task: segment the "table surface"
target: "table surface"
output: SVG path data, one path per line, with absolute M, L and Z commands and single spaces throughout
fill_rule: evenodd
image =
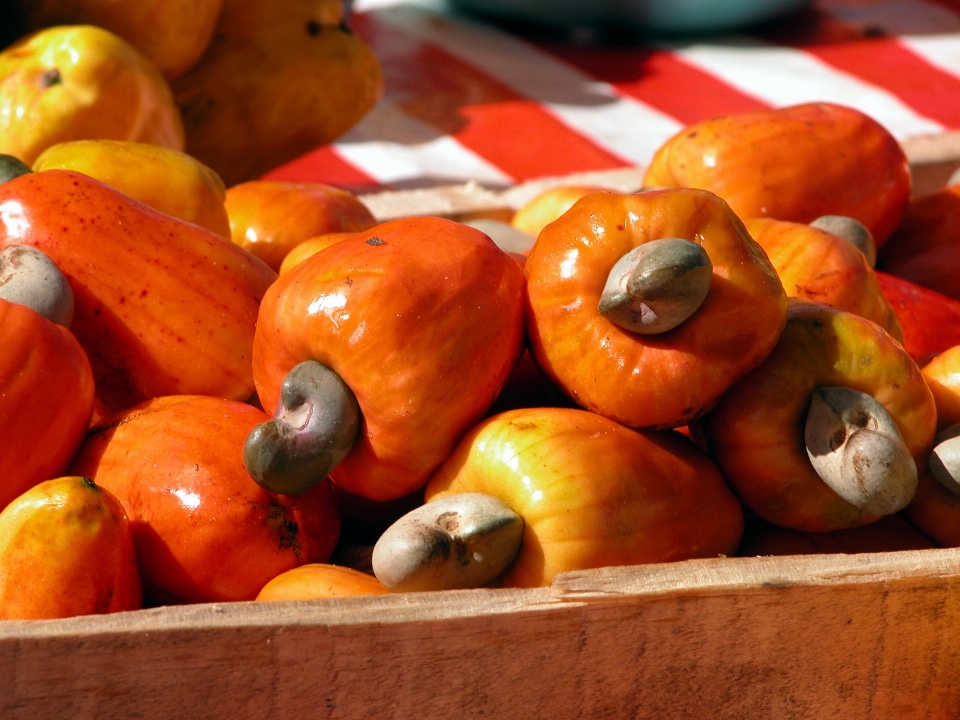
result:
M 688 124 L 718 115 L 816 101 L 836 102 L 856 107 L 885 125 L 899 140 L 960 128 L 960 0 L 815 0 L 808 9 L 738 34 L 689 38 L 601 38 L 584 30 L 568 33 L 494 24 L 453 12 L 439 0 L 356 0 L 348 24 L 372 46 L 385 68 L 385 94 L 376 107 L 345 136 L 267 174 L 270 179 L 322 181 L 362 193 L 473 182 L 496 189 L 535 179 L 645 165 L 662 142 Z

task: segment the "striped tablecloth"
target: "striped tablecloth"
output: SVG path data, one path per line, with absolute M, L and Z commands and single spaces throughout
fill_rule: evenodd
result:
M 815 101 L 837 102 L 856 107 L 882 123 L 900 140 L 960 128 L 960 0 L 815 0 L 811 8 L 747 34 L 657 42 L 601 44 L 512 31 L 447 11 L 437 0 L 356 0 L 349 25 L 370 43 L 383 63 L 387 87 L 382 101 L 347 135 L 271 172 L 268 178 L 323 181 L 361 193 L 473 182 L 493 190 L 540 178 L 645 165 L 662 142 L 687 124 L 717 115 Z

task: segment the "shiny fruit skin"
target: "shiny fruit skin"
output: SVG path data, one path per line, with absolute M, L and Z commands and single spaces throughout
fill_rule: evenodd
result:
M 255 255 L 273 269 L 278 271 L 287 254 L 301 242 L 324 233 L 364 231 L 376 224 L 376 220 L 359 198 L 347 191 L 320 183 L 299 183 L 275 181 L 251 181 L 230 187 L 225 194 L 232 241 Z
M 848 241 L 809 225 L 765 218 L 745 220 L 745 226 L 753 239 L 763 248 L 777 272 L 788 296 L 834 306 L 878 323 L 898 341 L 903 342 L 903 331 L 893 309 L 883 295 L 878 279 L 861 251 Z
M 109 418 L 91 430 L 73 465 L 73 471 L 85 474 L 118 496 L 133 524 L 135 545 L 146 594 L 156 602 L 200 602 L 252 600 L 270 579 L 291 568 L 308 563 L 326 561 L 336 544 L 341 524 L 330 485 L 326 480 L 312 490 L 294 498 L 275 495 L 260 488 L 248 475 L 242 461 L 242 446 L 251 428 L 269 418 L 251 405 L 215 398 L 192 396 L 157 398 Z
M 27 36 L 0 52 L 0 152 L 13 155 L 29 165 L 49 146 L 70 140 L 105 138 L 156 144 L 180 150 L 184 149 L 184 130 L 180 114 L 166 81 L 147 59 L 120 37 L 98 27 L 79 25 L 48 28 Z
M 535 408 L 509 411 L 484 420 L 471 430 L 426 485 L 426 502 L 455 493 L 478 492 L 497 497 L 523 518 L 525 524 L 521 553 L 499 582 L 504 587 L 547 586 L 559 572 L 609 566 L 640 564 L 733 554 L 743 529 L 743 510 L 713 462 L 685 437 L 675 432 L 633 431 L 595 413 L 569 408 Z
M 59 477 L 38 484 L 9 504 L 0 514 L 0 620 L 60 618 L 134 610 L 141 608 L 142 596 L 129 521 L 119 501 L 109 492 L 83 477 Z
M 70 331 L 47 320 L 30 308 L 0 299 L 0 335 L 3 339 L 0 354 L 0 435 L 3 439 L 3 449 L 0 453 L 0 510 L 35 484 L 58 476 L 66 469 L 84 438 L 91 416 L 94 400 L 94 377 L 85 353 Z
M 937 292 L 885 272 L 877 271 L 876 275 L 883 293 L 896 314 L 903 330 L 903 347 L 921 365 L 938 353 L 956 345 L 960 345 L 960 302 Z
M 254 350 L 254 378 L 264 408 L 276 408 L 282 381 L 291 368 L 305 360 L 317 360 L 338 373 L 357 397 L 363 418 L 359 436 L 345 460 L 330 473 L 333 481 L 347 491 L 374 500 L 393 500 L 419 489 L 465 431 L 486 413 L 523 351 L 523 275 L 518 265 L 481 232 L 448 219 L 420 217 L 386 222 L 321 251 L 278 280 L 265 295 L 261 305 Z
M 349 237 L 355 233 L 349 232 L 337 232 L 323 234 L 300 242 L 288 252 L 280 266 L 278 274 L 283 275 L 292 270 L 307 259 L 321 250 Z
M 276 274 L 243 250 L 209 231 L 156 211 L 83 174 L 63 169 L 25 175 L 0 185 L 0 247 L 16 244 L 35 246 L 51 256 L 74 289 L 76 308 L 72 330 L 88 354 L 95 375 L 97 398 L 106 413 L 127 408 L 147 398 L 173 394 L 205 394 L 247 400 L 254 390 L 250 360 L 259 301 Z
M 818 475 L 811 464 L 804 444 L 804 424 L 813 389 L 822 386 L 847 387 L 873 396 L 892 416 L 920 471 L 925 467 L 935 434 L 936 414 L 935 402 L 917 366 L 898 342 L 876 324 L 851 313 L 801 300 L 791 300 L 787 324 L 777 345 L 764 362 L 730 389 L 714 410 L 701 423 L 710 452 L 745 505 L 762 518 L 780 526 L 802 531 L 823 532 L 851 528 L 877 521 L 878 517 L 862 511 L 837 495 Z
M 541 192 L 518 209 L 510 221 L 512 226 L 536 238 L 544 227 L 558 218 L 568 210 L 582 197 L 591 193 L 609 191 L 609 189 L 597 186 L 585 185 L 560 185 Z
M 827 103 L 807 104 L 718 117 L 689 126 L 675 135 L 657 151 L 646 172 L 644 185 L 654 187 L 693 187 L 708 190 L 725 199 L 740 218 L 767 217 L 806 224 L 823 215 L 846 215 L 861 221 L 872 233 L 878 248 L 890 237 L 903 215 L 910 197 L 911 180 L 907 158 L 895 138 L 872 118 L 850 107 Z
M 935 399 L 937 410 L 937 430 L 940 431 L 960 422 L 960 344 L 942 352 L 935 357 L 920 370 Z
M 45 150 L 32 165 L 35 172 L 53 169 L 73 170 L 90 176 L 159 211 L 205 228 L 223 237 L 230 237 L 229 221 L 225 206 L 225 187 L 215 172 L 184 153 L 173 149 L 150 144 L 116 140 L 80 140 L 55 145 Z
M 904 511 L 905 515 L 926 534 L 944 547 L 960 547 L 960 498 L 942 485 L 929 470 L 920 475 L 916 495 Z M 960 422 L 960 344 L 942 351 L 922 368 L 922 374 L 935 399 L 937 411 L 937 431 L 944 430 Z
M 540 370 L 583 407 L 631 427 L 657 429 L 683 426 L 711 408 L 734 382 L 762 361 L 775 344 L 786 318 L 786 295 L 771 263 L 726 204 L 715 195 L 701 190 L 669 189 L 632 194 L 600 193 L 585 196 L 560 218 L 543 229 L 524 266 L 527 279 L 527 328 L 531 350 Z M 657 335 L 637 335 L 619 327 L 598 312 L 598 304 L 609 273 L 620 257 L 639 245 L 661 238 L 682 238 L 698 242 L 709 256 L 714 268 L 709 293 L 697 311 L 674 330 Z
M 258 602 L 322 599 L 386 594 L 389 592 L 375 577 L 347 567 L 317 563 L 290 569 L 274 578 L 265 585 L 256 598 Z

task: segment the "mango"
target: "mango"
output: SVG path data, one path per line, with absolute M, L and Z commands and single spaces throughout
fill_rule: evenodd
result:
M 183 124 L 167 83 L 153 64 L 127 42 L 106 30 L 91 26 L 57 26 L 26 36 L 0 52 L 0 152 L 12 155 L 29 165 L 49 146 L 70 140 L 104 138 L 150 143 L 182 150 L 184 145 Z
M 259 176 L 273 168 L 337 138 L 359 121 L 381 96 L 383 81 L 379 62 L 368 45 L 344 26 L 341 0 L 225 0 L 212 43 L 196 66 L 172 84 L 186 126 L 187 152 L 218 172 L 228 187 Z
M 73 24 L 89 24 L 104 28 L 122 37 L 149 58 L 168 79 L 179 77 L 197 62 L 210 42 L 223 0 L 138 0 L 134 2 L 119 2 L 115 0 L 12 0 L 29 29 L 33 30 L 56 25 Z

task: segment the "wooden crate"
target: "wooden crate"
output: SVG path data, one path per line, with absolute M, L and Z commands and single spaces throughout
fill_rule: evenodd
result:
M 0 717 L 11 720 L 50 718 L 343 718 L 447 719 L 771 718 L 955 718 L 960 716 L 960 550 L 948 549 L 876 554 L 719 559 L 569 573 L 557 578 L 552 588 L 458 591 L 288 603 L 243 603 L 184 606 L 66 620 L 0 623 Z
M 559 576 L 551 587 L 528 590 L 474 590 L 290 603 L 205 604 L 51 621 L 0 621 L 0 719 L 9 720 L 56 718 L 202 718 L 206 720 L 261 718 L 531 719 L 710 718 L 931 718 L 960 718 L 960 548 L 892 553 L 717 559 L 570 573 Z M 415 213 L 449 215 L 507 212 L 559 178 L 495 193 L 472 186 L 385 194 L 366 199 L 380 219 Z M 940 187 L 960 164 L 960 133 L 905 142 L 918 194 Z M 643 174 L 635 169 L 577 177 L 626 191 L 638 187 Z

